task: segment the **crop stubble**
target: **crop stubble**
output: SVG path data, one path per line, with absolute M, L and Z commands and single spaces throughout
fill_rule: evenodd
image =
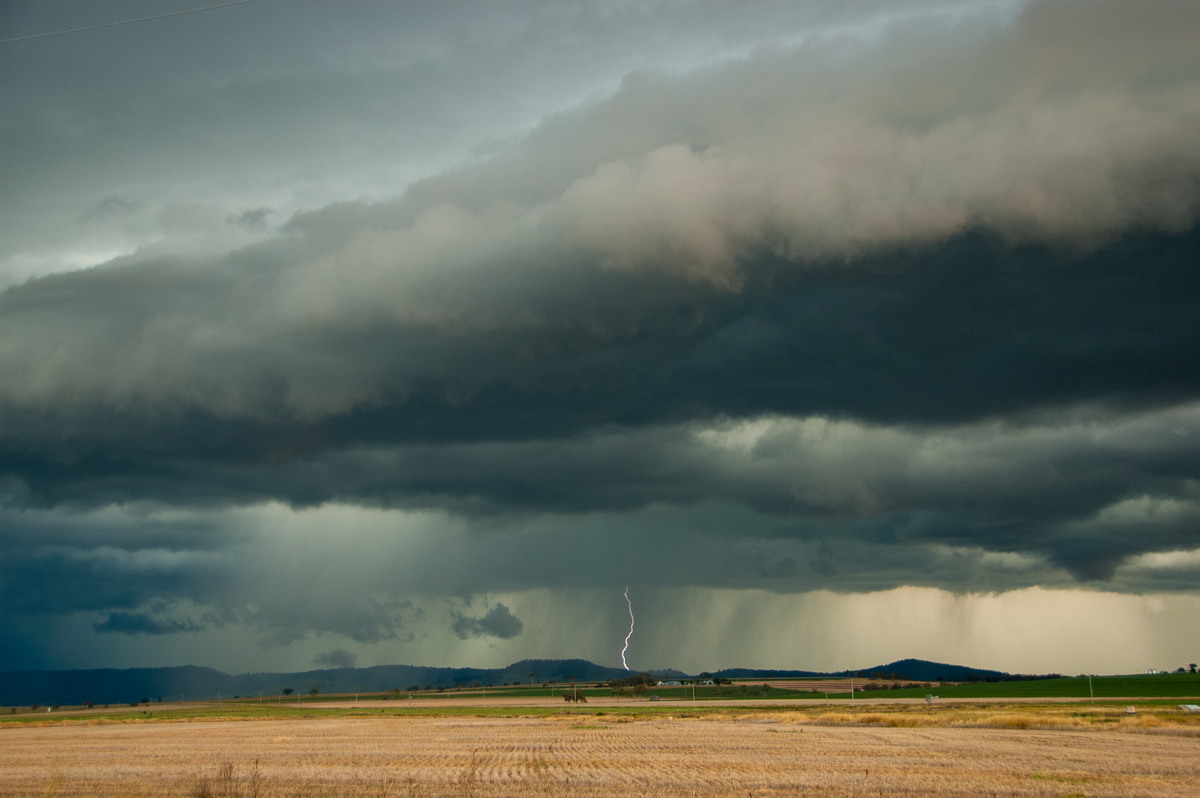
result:
M 546 717 L 478 718 L 383 717 L 34 726 L 0 729 L 0 796 L 198 796 L 207 785 L 210 796 L 430 796 L 722 796 L 814 795 L 1059 796 L 1194 796 L 1200 794 L 1200 738 L 1121 731 L 823 726 L 760 718 L 631 718 L 566 715 Z

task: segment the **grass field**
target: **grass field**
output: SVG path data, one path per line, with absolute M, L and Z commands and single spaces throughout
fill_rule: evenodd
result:
M 1106 676 L 1083 677 L 1067 677 L 1041 680 L 952 684 L 931 683 L 885 690 L 864 690 L 863 687 L 879 681 L 862 678 L 855 679 L 855 695 L 864 698 L 921 698 L 932 692 L 944 698 L 1184 698 L 1200 698 L 1200 674 L 1175 674 Z M 728 685 L 709 685 L 648 688 L 645 695 L 653 694 L 663 699 L 721 700 L 743 698 L 796 698 L 810 699 L 815 697 L 850 698 L 851 679 L 833 679 L 823 677 L 811 679 L 765 680 L 744 680 Z M 486 689 L 486 695 L 496 697 L 559 697 L 572 687 L 560 685 L 552 688 L 512 686 Z M 579 686 L 577 691 L 590 699 L 629 695 L 629 691 L 617 692 L 605 687 Z M 439 692 L 438 697 L 452 698 L 479 697 L 480 690 Z M 418 700 L 432 694 L 417 694 Z
M 480 699 L 516 699 L 561 698 L 566 692 L 577 692 L 590 700 L 615 698 L 644 699 L 653 694 L 664 700 L 697 700 L 850 698 L 851 679 L 822 677 L 810 679 L 762 680 L 740 680 L 732 684 L 671 687 L 650 687 L 641 693 L 590 684 L 567 684 L 453 689 L 434 691 L 301 695 L 282 697 L 224 699 L 230 705 L 266 705 L 282 707 L 299 707 L 328 704 L 332 702 L 389 701 L 407 705 L 432 700 L 474 702 Z M 1085 677 L 1069 677 L 1044 680 L 953 684 L 926 683 L 897 689 L 863 690 L 878 680 L 855 678 L 855 696 L 865 698 L 920 698 L 931 692 L 945 698 L 1089 698 L 1200 698 L 1200 674 L 1164 674 L 1158 675 L 1096 676 L 1090 681 Z M 10 708 L 0 708 L 0 721 Z
M 1192 698 L 1200 696 L 1200 674 L 1164 674 L 1157 675 L 1109 676 L 1077 677 L 1027 681 L 966 683 L 957 685 L 945 685 L 934 688 L 910 688 L 880 691 L 863 691 L 859 693 L 863 698 L 880 697 L 918 697 L 932 692 L 944 698 L 1048 698 L 1052 697 L 1097 698 L 1130 698 L 1143 697 Z
M 0 796 L 55 796 L 235 798 L 283 798 L 429 796 L 621 796 L 916 795 L 947 796 L 1195 796 L 1200 779 L 1200 716 L 1144 702 L 1132 716 L 1121 705 L 1099 703 L 863 704 L 724 707 L 638 706 L 564 709 L 561 705 L 506 707 L 449 703 L 426 707 L 192 706 L 166 712 L 135 710 L 0 723 Z
M 1084 676 L 1040 680 L 951 684 L 932 683 L 882 691 L 862 690 L 866 686 L 879 681 L 863 678 L 854 679 L 856 696 L 889 698 L 922 697 L 932 691 L 943 697 L 982 698 L 1032 698 L 1073 697 L 1081 698 L 1200 697 L 1200 674 L 1179 674 L 1095 676 L 1090 680 Z M 664 699 L 713 700 L 744 698 L 811 698 L 815 696 L 849 697 L 851 682 L 849 678 L 833 679 L 823 677 L 814 679 L 762 680 L 741 680 L 730 684 L 648 688 L 644 695 L 654 694 Z M 573 689 L 591 699 L 634 695 L 627 690 L 618 692 L 606 687 L 561 684 L 551 687 L 504 686 L 483 690 L 487 696 L 524 698 L 557 697 Z M 440 698 L 478 698 L 482 691 L 472 690 L 414 694 L 417 700 L 435 695 Z M 407 693 L 393 697 L 397 700 L 407 700 Z M 324 696 L 317 699 L 327 701 L 333 697 Z M 381 697 L 362 694 L 362 698 Z

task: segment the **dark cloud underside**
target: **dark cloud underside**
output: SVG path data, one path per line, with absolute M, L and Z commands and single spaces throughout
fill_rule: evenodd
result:
M 653 476 L 668 455 L 650 450 L 614 469 L 629 453 L 598 445 L 590 451 L 584 443 L 558 445 L 567 462 L 525 462 L 509 472 L 484 459 L 471 470 L 469 443 L 580 440 L 605 431 L 769 415 L 822 416 L 874 423 L 937 427 L 1003 417 L 1021 418 L 1087 404 L 1129 409 L 1170 406 L 1196 395 L 1200 374 L 1190 363 L 1200 344 L 1200 321 L 1190 301 L 1200 290 L 1200 275 L 1192 263 L 1200 232 L 1128 240 L 1086 256 L 1063 258 L 1045 250 L 1001 247 L 980 237 L 964 237 L 935 250 L 879 257 L 853 271 L 834 265 L 797 272 L 772 260 L 748 266 L 747 287 L 735 294 L 660 296 L 634 320 L 629 306 L 603 303 L 604 281 L 599 281 L 601 300 L 584 309 L 593 324 L 465 337 L 453 330 L 421 333 L 419 364 L 408 357 L 413 341 L 400 330 L 378 329 L 349 340 L 324 341 L 315 355 L 294 343 L 291 357 L 343 363 L 356 360 L 382 384 L 371 403 L 320 420 L 227 418 L 196 408 L 119 408 L 100 402 L 50 413 L 11 408 L 1 461 L 13 500 L 35 504 L 143 499 L 190 502 L 244 502 L 278 498 L 301 505 L 343 499 L 402 504 L 429 496 L 480 495 L 502 505 L 634 506 L 657 498 L 655 483 L 677 500 L 689 500 L 686 483 L 672 489 Z M 55 315 L 75 316 L 74 300 L 38 282 L 6 295 L 7 325 L 33 324 L 51 301 Z M 355 468 L 347 452 L 361 446 L 400 447 L 390 469 Z M 270 382 L 231 355 L 213 368 Z M 636 474 L 605 499 L 603 472 Z M 573 489 L 554 476 L 565 468 L 592 476 Z M 81 302 L 107 290 L 98 274 Z M 154 326 L 131 309 L 122 324 Z M 478 482 L 472 471 L 491 473 L 492 487 Z M 538 494 L 517 491 L 519 481 Z
M 516 637 L 523 631 L 523 623 L 511 611 L 507 606 L 501 603 L 496 605 L 483 616 L 476 618 L 456 613 L 453 629 L 456 635 L 463 639 L 474 637 L 490 636 L 504 639 Z

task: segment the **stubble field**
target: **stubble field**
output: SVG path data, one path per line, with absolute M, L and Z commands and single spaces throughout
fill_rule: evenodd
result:
M 0 729 L 0 796 L 195 796 L 199 798 L 357 796 L 780 796 L 785 795 L 1078 796 L 1200 796 L 1200 740 L 1193 726 L 1053 725 L 1021 722 L 1007 729 L 1001 715 L 984 729 L 967 725 L 896 725 L 899 716 L 780 713 L 555 714 L 505 717 L 371 716 L 10 725 Z

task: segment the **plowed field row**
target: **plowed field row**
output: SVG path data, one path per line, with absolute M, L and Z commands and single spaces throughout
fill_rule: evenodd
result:
M 604 715 L 498 718 L 355 718 L 26 726 L 0 728 L 0 796 L 194 796 L 254 798 L 341 796 L 621 796 L 916 795 L 951 796 L 1197 796 L 1200 782 L 1200 736 L 1125 731 L 838 727 L 732 718 L 660 718 L 635 720 Z

